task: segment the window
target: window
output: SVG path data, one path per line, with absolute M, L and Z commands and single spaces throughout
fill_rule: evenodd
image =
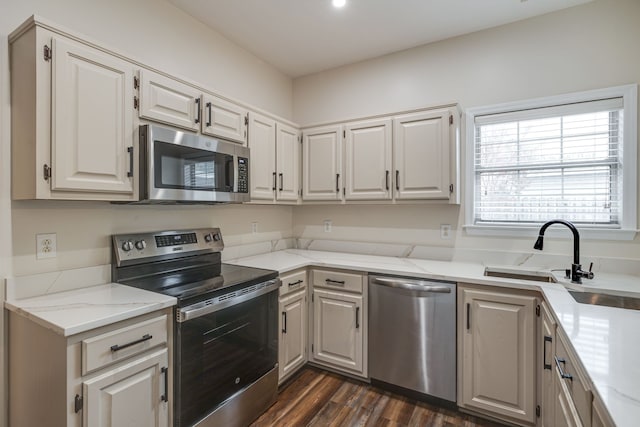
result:
M 517 230 L 536 229 L 546 221 L 559 218 L 569 220 L 583 229 L 618 230 L 635 230 L 636 222 L 636 85 L 497 106 L 472 109 L 467 112 L 467 172 L 467 229 L 472 233 L 479 230 Z

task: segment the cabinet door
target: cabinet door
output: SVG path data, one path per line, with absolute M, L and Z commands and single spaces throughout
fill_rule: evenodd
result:
M 391 119 L 383 119 L 347 124 L 345 128 L 345 200 L 382 200 L 391 198 L 391 191 L 392 125 Z
M 555 399 L 555 394 L 553 372 L 553 357 L 555 353 L 555 344 L 556 338 L 555 334 L 556 324 L 545 302 L 541 302 L 541 329 L 538 343 L 540 356 L 538 364 L 538 369 L 540 381 L 541 408 L 540 425 L 550 427 L 555 425 L 554 417 Z
M 341 175 L 342 165 L 342 126 L 331 126 L 319 128 L 309 129 L 303 132 L 303 200 L 342 200 L 342 179 Z
M 314 318 L 313 357 L 315 361 L 323 362 L 359 373 L 363 373 L 363 327 L 362 296 L 338 292 L 333 292 L 320 289 L 314 289 Z
M 277 200 L 286 201 L 297 201 L 299 197 L 300 181 L 300 151 L 299 130 L 277 122 L 276 127 L 277 131 L 276 136 L 276 168 L 278 176 Z
M 452 112 L 447 109 L 405 115 L 394 118 L 394 182 L 396 199 L 449 199 L 451 179 L 450 174 L 450 119 Z
M 200 108 L 201 94 L 199 90 L 180 82 L 156 73 L 146 70 L 140 70 L 140 95 L 139 116 L 143 118 L 168 124 L 193 131 L 199 130 L 202 117 L 202 112 Z
M 133 178 L 129 176 L 130 166 L 133 162 L 133 71 L 132 65 L 115 57 L 81 44 L 66 40 L 54 38 L 52 42 L 54 55 L 52 69 L 52 175 L 51 190 L 116 193 L 133 193 Z
M 164 426 L 169 426 L 168 389 L 168 375 L 166 370 L 168 366 L 168 352 L 166 348 L 149 355 L 135 359 L 126 365 L 116 368 L 83 383 L 83 389 L 85 405 L 83 410 L 84 414 L 84 425 L 95 427 L 143 426 L 147 427 Z
M 557 371 L 554 375 L 555 387 L 555 400 L 554 417 L 552 425 L 555 427 L 583 427 L 580 417 L 572 400 L 568 389 Z
M 279 378 L 280 380 L 288 376 L 299 368 L 306 362 L 307 314 L 306 291 L 302 290 L 286 297 L 280 299 L 280 319 L 279 366 Z
M 535 379 L 535 326 L 534 322 L 536 301 L 534 297 L 466 289 L 461 289 L 459 297 L 462 333 L 462 404 L 467 407 L 474 408 L 532 423 L 535 421 L 536 384 Z
M 250 194 L 252 200 L 266 200 L 273 201 L 276 188 L 276 178 L 275 161 L 276 151 L 275 147 L 276 143 L 276 126 L 275 121 L 266 117 L 254 113 L 250 113 L 249 126 L 249 146 L 251 155 L 250 164 Z
M 202 133 L 221 138 L 246 145 L 247 141 L 248 111 L 245 109 L 233 103 L 217 97 L 205 94 L 204 97 L 202 125 Z

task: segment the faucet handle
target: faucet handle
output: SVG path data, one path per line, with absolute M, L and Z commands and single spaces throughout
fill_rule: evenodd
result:
M 592 279 L 594 278 L 594 274 L 592 271 L 593 266 L 593 262 L 591 262 L 589 268 L 590 269 L 586 272 L 584 271 L 580 271 L 581 278 L 582 277 L 583 277 L 587 279 Z

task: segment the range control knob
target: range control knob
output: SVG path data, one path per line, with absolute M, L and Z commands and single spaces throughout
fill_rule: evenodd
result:
M 220 241 L 221 239 L 221 237 L 220 233 L 217 233 L 213 234 L 213 239 L 216 241 Z
M 132 250 L 133 248 L 133 244 L 131 240 L 127 240 L 122 243 L 122 250 L 126 252 L 128 252 Z
M 140 240 L 135 242 L 135 247 L 139 250 L 144 250 L 146 247 L 146 243 L 144 240 Z
M 210 243 L 213 239 L 213 237 L 211 233 L 206 233 L 208 234 L 205 234 L 204 238 L 207 243 Z

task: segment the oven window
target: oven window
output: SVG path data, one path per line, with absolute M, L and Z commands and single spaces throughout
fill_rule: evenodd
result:
M 278 342 L 277 323 L 277 292 L 274 291 L 228 308 L 178 324 L 177 329 L 177 378 L 177 401 L 176 414 L 181 426 L 191 425 L 210 413 L 220 404 L 267 373 L 276 366 Z
M 156 141 L 154 151 L 154 164 L 155 168 L 154 179 L 156 188 L 183 189 L 209 191 L 223 191 L 228 192 L 233 191 L 233 156 L 172 144 Z

